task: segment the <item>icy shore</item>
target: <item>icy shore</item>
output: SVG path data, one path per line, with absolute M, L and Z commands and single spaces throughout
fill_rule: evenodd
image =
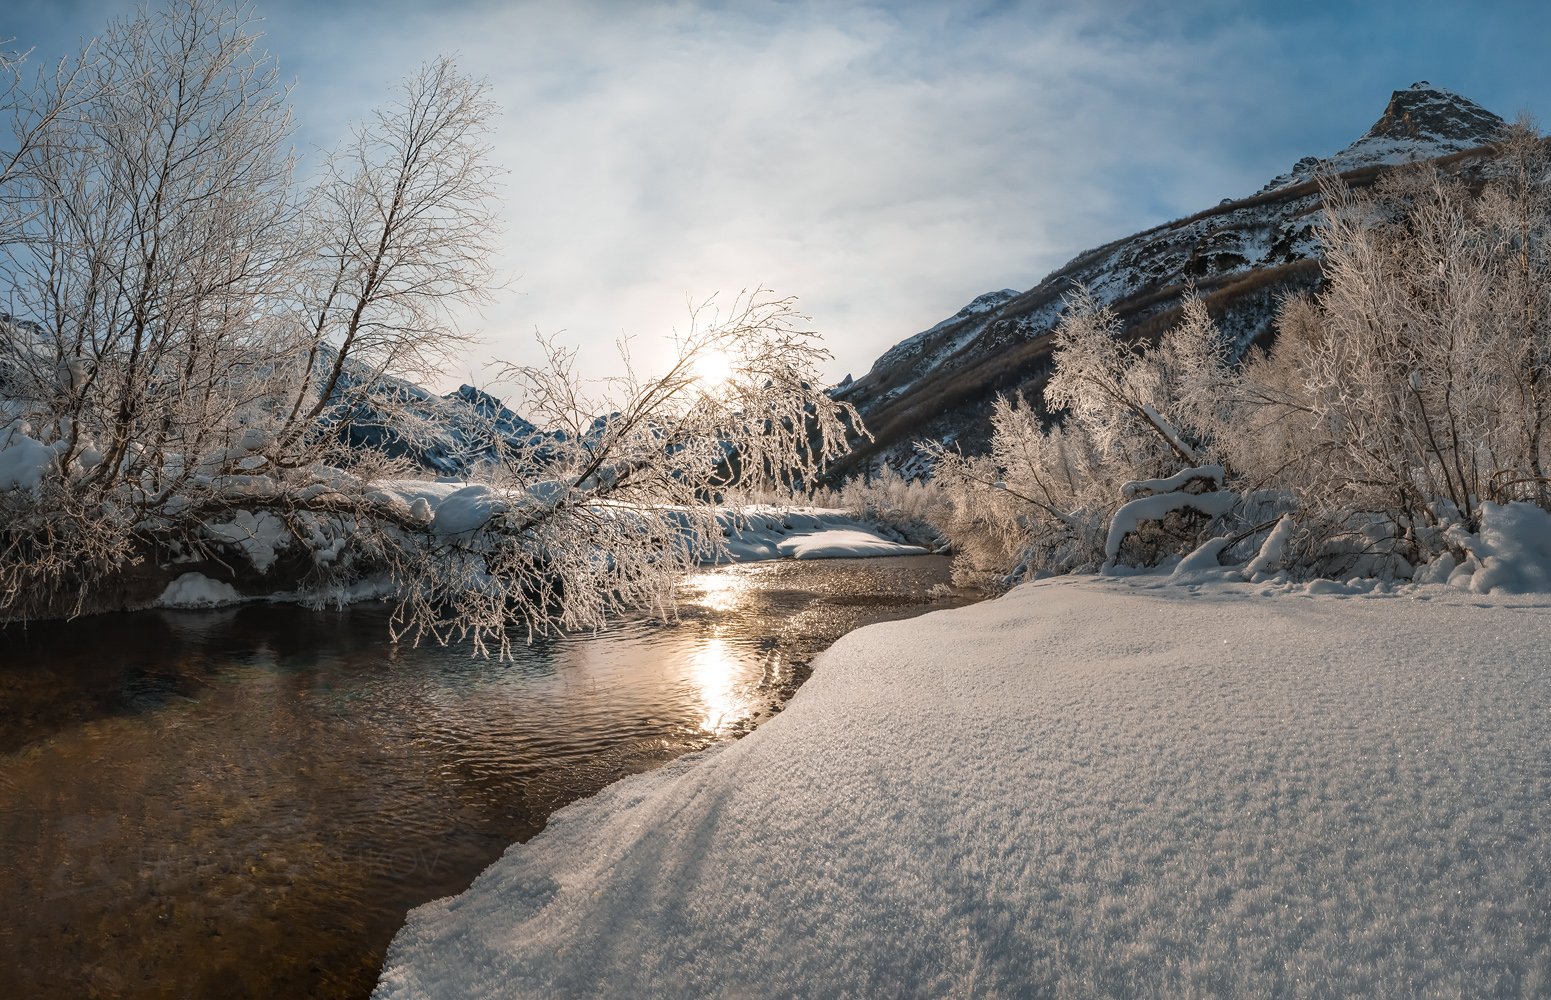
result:
M 1311 594 L 1289 586 L 1212 581 L 1189 586 L 1142 579 L 1069 578 L 1024 585 L 999 600 L 852 632 L 821 657 L 814 675 L 781 715 L 740 741 L 621 782 L 556 814 L 543 834 L 510 850 L 464 893 L 414 910 L 390 950 L 377 997 L 1064 996 L 1532 996 L 1551 990 L 1551 596 L 1484 597 L 1434 585 L 1389 593 Z

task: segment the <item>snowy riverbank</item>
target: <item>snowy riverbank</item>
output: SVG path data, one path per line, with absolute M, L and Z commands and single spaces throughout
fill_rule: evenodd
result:
M 761 504 L 720 512 L 717 519 L 725 539 L 727 561 L 738 563 L 776 559 L 861 558 L 925 554 L 930 550 L 903 540 L 882 526 L 861 520 L 841 509 L 808 507 L 784 507 Z M 260 574 L 267 573 L 285 551 L 301 544 L 290 527 L 275 515 L 240 511 L 229 523 L 210 526 L 209 532 L 239 554 Z M 481 486 L 400 479 L 387 484 L 384 489 L 407 508 L 422 504 L 427 518 L 454 516 L 460 527 L 490 516 L 489 490 Z M 313 596 L 288 591 L 258 596 L 244 595 L 227 583 L 188 571 L 171 580 L 154 605 L 161 608 L 211 607 L 251 600 L 302 600 Z M 365 579 L 348 590 L 328 593 L 327 599 L 338 604 L 391 597 L 392 583 L 386 577 Z M 342 538 L 307 539 L 315 559 L 332 558 L 343 542 Z
M 1551 990 L 1551 596 L 1485 597 L 1435 585 L 1385 593 L 1313 593 L 1286 585 L 1085 578 L 1028 583 L 997 601 L 852 632 L 830 650 L 785 712 L 743 740 L 620 783 L 555 815 L 543 835 L 510 850 L 463 894 L 416 909 L 395 941 L 377 991 L 380 998 L 491 996 L 1532 996 Z

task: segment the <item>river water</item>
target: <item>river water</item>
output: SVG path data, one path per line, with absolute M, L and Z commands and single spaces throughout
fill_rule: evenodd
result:
M 814 654 L 857 626 L 966 602 L 942 595 L 949 574 L 943 557 L 745 564 L 701 573 L 685 581 L 678 624 L 626 621 L 599 635 L 540 642 L 506 663 L 471 658 L 466 648 L 395 648 L 387 642 L 387 611 L 374 605 L 321 613 L 284 605 L 251 605 L 222 611 L 137 613 L 0 630 L 0 997 L 360 997 L 369 993 L 389 941 L 412 906 L 461 890 L 511 843 L 533 837 L 554 810 L 623 776 L 746 732 L 790 697 Z

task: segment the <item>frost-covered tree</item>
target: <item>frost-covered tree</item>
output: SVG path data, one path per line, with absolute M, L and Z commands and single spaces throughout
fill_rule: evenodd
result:
M 720 311 L 713 301 L 693 311 L 688 332 L 676 338 L 674 360 L 663 374 L 638 374 L 621 344 L 625 374 L 591 386 L 575 375 L 575 354 L 554 342 L 543 342 L 544 363 L 507 368 L 530 417 L 561 432 L 512 453 L 486 484 L 471 486 L 443 502 L 430 522 L 403 545 L 398 563 L 403 597 L 396 625 L 415 636 L 470 638 L 478 648 L 506 648 L 514 622 L 526 637 L 559 629 L 595 628 L 627 606 L 667 612 L 679 573 L 699 563 L 724 557 L 723 529 L 739 516 L 726 494 L 808 483 L 844 450 L 849 426 L 860 426 L 854 410 L 826 395 L 816 365 L 828 356 L 789 300 L 758 290 L 739 296 Z M 731 370 L 726 379 L 709 383 L 698 373 L 708 357 Z
M 1152 345 L 1127 337 L 1118 316 L 1085 288 L 1074 291 L 1057 331 L 1052 376 L 1046 388 L 1047 407 L 1061 418 L 1052 423 L 1038 410 L 1017 401 L 997 400 L 993 412 L 991 454 L 972 460 L 940 448 L 931 450 L 937 476 L 957 493 L 940 515 L 944 529 L 976 572 L 992 576 L 1096 567 L 1105 560 L 1106 533 L 1112 517 L 1126 499 L 1125 483 L 1168 476 L 1216 458 L 1234 378 L 1226 343 L 1200 299 L 1188 296 L 1177 324 Z
M 815 365 L 825 356 L 788 301 L 760 292 L 698 315 L 667 374 L 623 377 L 594 392 L 577 379 L 568 352 L 547 346 L 539 363 L 508 370 L 547 433 L 514 443 L 492 417 L 475 449 L 496 457 L 479 484 L 434 511 L 392 484 L 411 470 L 385 453 L 344 446 L 348 424 L 365 408 L 400 429 L 436 420 L 393 375 L 426 375 L 462 340 L 453 318 L 491 289 L 494 229 L 488 88 L 439 59 L 420 69 L 331 156 L 311 186 L 292 177 L 290 107 L 248 18 L 211 0 L 174 0 L 120 22 L 19 103 L 19 118 L 36 125 L 3 184 L 17 199 L 22 238 L 5 244 L 0 277 L 16 318 L 0 329 L 0 620 L 114 604 L 124 588 L 161 585 L 179 567 L 230 565 L 248 542 L 291 552 L 285 584 L 324 594 L 387 573 L 402 600 L 399 628 L 417 635 L 465 635 L 503 649 L 510 624 L 534 632 L 594 626 L 624 605 L 664 605 L 674 570 L 715 551 L 719 536 L 711 508 L 725 485 L 762 480 L 804 483 L 834 455 L 854 414 L 824 395 Z M 695 376 L 697 358 L 724 357 L 735 377 L 711 387 Z M 480 420 L 469 417 L 461 431 L 478 438 Z
M 1531 127 L 1521 125 L 1508 136 L 1481 193 L 1429 166 L 1391 173 L 1368 192 L 1354 192 L 1333 181 L 1326 190 L 1326 284 L 1316 297 L 1291 303 L 1282 311 L 1280 341 L 1270 357 L 1245 367 L 1240 422 L 1261 432 L 1240 437 L 1233 447 L 1238 465 L 1259 485 L 1286 487 L 1308 512 L 1336 523 L 1353 515 L 1377 514 L 1394 520 L 1398 532 L 1412 538 L 1417 527 L 1456 517 L 1473 530 L 1484 499 L 1545 498 L 1547 388 L 1551 383 L 1551 257 L 1548 252 L 1551 218 L 1545 149 Z
M 51 451 L 53 474 L 36 483 L 25 516 L 13 515 L 0 568 L 7 597 L 22 600 L 80 588 L 108 567 L 132 559 L 150 512 L 192 511 L 211 475 L 240 471 L 250 417 L 266 408 L 278 385 L 276 374 L 296 351 L 275 292 L 288 281 L 300 253 L 287 150 L 290 116 L 270 62 L 255 50 L 256 37 L 237 14 L 195 0 L 119 21 L 57 74 L 41 79 L 32 97 L 30 145 L 18 161 L 15 182 L 23 202 L 21 237 L 5 246 L 4 295 L 17 316 L 0 343 L 13 436 L 22 433 Z

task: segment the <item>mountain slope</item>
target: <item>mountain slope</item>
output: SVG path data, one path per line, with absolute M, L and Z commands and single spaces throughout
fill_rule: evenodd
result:
M 1252 197 L 1226 200 L 1201 212 L 1086 251 L 1024 293 L 1009 297 L 1006 290 L 981 296 L 954 317 L 888 350 L 866 375 L 837 390 L 835 394 L 857 406 L 875 438 L 860 445 L 835 472 L 841 478 L 884 462 L 909 473 L 922 469 L 913 445 L 923 438 L 955 443 L 967 451 L 983 451 L 989 437 L 988 415 L 995 395 L 1021 393 L 1039 401 L 1049 371 L 1052 337 L 1070 290 L 1083 284 L 1118 312 L 1134 337 L 1155 336 L 1175 321 L 1183 294 L 1193 286 L 1240 349 L 1267 336 L 1279 300 L 1288 293 L 1317 288 L 1321 275 L 1316 230 L 1321 204 L 1318 175 L 1338 172 L 1350 186 L 1369 186 L 1387 166 L 1425 160 L 1468 174 L 1479 170 L 1506 123 L 1471 101 L 1423 82 L 1393 94 L 1383 114 L 1361 138 L 1326 160 L 1307 156 Z

